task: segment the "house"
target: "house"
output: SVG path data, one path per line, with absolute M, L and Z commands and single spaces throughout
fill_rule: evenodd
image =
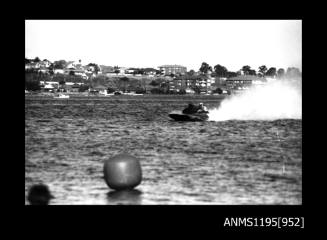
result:
M 253 85 L 263 85 L 267 83 L 268 82 L 268 78 L 265 78 L 261 77 L 257 79 L 254 79 L 252 82 Z
M 190 88 L 186 88 L 185 90 L 186 94 L 193 94 L 196 92 L 194 90 Z
M 144 74 L 151 76 L 154 76 L 157 72 L 157 70 L 153 68 L 147 68 L 143 69 Z
M 163 71 L 163 74 L 168 75 L 173 74 L 175 75 L 180 74 L 182 75 L 186 73 L 187 72 L 187 68 L 183 66 L 179 65 L 163 65 L 158 67 L 159 69 L 159 70 Z
M 129 68 L 123 67 L 119 67 L 118 71 L 119 69 L 119 74 L 123 74 L 121 75 L 125 74 L 125 71 Z
M 80 76 L 84 79 L 88 79 L 88 77 L 85 72 L 84 70 L 75 69 L 74 72 L 74 73 L 76 76 Z
M 25 70 L 30 69 L 34 68 L 33 67 L 33 65 L 34 64 L 29 63 L 25 64 Z
M 68 75 L 72 74 L 77 76 L 81 76 L 82 78 L 87 80 L 88 78 L 87 74 L 86 74 L 84 69 L 69 68 L 65 68 L 67 69 L 64 69 L 64 74 Z
M 47 92 L 53 92 L 55 88 L 52 84 L 46 84 L 45 86 L 44 84 L 43 90 Z
M 65 68 L 68 69 L 75 69 L 74 61 L 68 61 L 66 64 Z
M 71 74 L 72 71 L 74 75 L 74 72 L 75 68 L 65 68 L 64 70 L 64 74 L 69 75 Z
M 55 69 L 53 70 L 54 74 L 63 74 L 66 72 L 62 69 Z
M 211 90 L 217 90 L 215 89 L 220 88 L 222 89 L 226 88 L 226 82 L 227 78 L 223 77 L 216 77 L 212 79 L 211 80 Z
M 260 77 L 253 75 L 240 75 L 238 76 L 229 78 L 226 80 L 226 84 L 227 88 L 235 90 L 242 90 L 247 89 L 253 85 L 264 84 L 267 82 L 266 78 Z
M 108 73 L 103 74 L 108 77 L 117 76 L 118 74 L 111 72 L 106 72 Z
M 72 68 L 75 69 L 81 69 L 82 67 L 82 61 L 80 60 L 76 61 L 68 61 L 66 67 L 68 69 Z
M 199 79 L 198 82 L 199 84 L 198 85 L 203 88 L 203 87 L 208 88 L 210 88 L 211 84 L 211 80 L 212 79 L 203 77 Z
M 58 89 L 59 85 L 59 83 L 55 81 L 40 81 L 41 89 L 43 89 L 45 91 L 52 91 L 56 89 Z
M 95 71 L 95 66 L 85 66 L 87 72 L 91 73 Z
M 114 73 L 114 69 L 115 71 L 114 67 L 102 65 L 98 66 L 100 67 L 101 71 L 103 74 L 110 73 Z
M 60 87 L 60 88 L 64 90 L 66 92 L 72 92 L 73 91 L 73 87 L 72 86 L 74 85 L 66 85 L 66 84 Z
M 80 86 L 79 84 L 75 83 L 72 85 L 71 86 L 71 91 L 74 92 L 79 92 Z
M 59 85 L 59 82 L 57 81 L 40 81 L 40 84 L 47 85 L 45 84 L 55 85 Z
M 185 89 L 189 88 L 190 89 L 197 88 L 201 91 L 199 92 L 204 92 L 206 93 L 211 91 L 211 79 L 208 77 L 204 75 L 197 76 L 197 75 L 190 76 L 188 75 L 185 75 L 174 78 L 172 81 L 169 82 L 171 90 L 172 89 L 176 89 L 180 90 L 181 89 Z
M 134 73 L 136 69 L 132 68 L 129 68 L 125 70 L 125 73 L 128 74 L 134 74 Z
M 82 82 L 76 82 L 73 84 L 78 84 L 80 86 L 85 84 Z
M 101 85 L 98 85 L 94 87 L 93 86 L 92 90 L 99 93 L 99 94 L 103 94 L 106 95 L 107 93 L 107 89 L 109 89 L 105 86 Z
M 76 83 L 72 82 L 65 82 L 65 85 L 70 86 L 72 86 Z
M 49 74 L 49 69 L 47 68 L 41 67 L 38 71 L 38 72 L 46 74 Z
M 227 79 L 226 77 L 215 77 L 212 82 L 212 84 L 220 85 L 224 84 Z
M 39 69 L 41 67 L 40 62 L 32 62 L 25 64 L 25 69 Z
M 51 65 L 52 64 L 49 60 L 45 59 L 44 60 L 39 62 L 41 68 L 49 68 Z

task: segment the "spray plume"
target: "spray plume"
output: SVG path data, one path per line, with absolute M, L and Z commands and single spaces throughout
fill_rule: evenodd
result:
M 265 120 L 288 119 L 302 119 L 302 79 L 292 80 L 283 79 L 281 80 L 272 80 L 264 85 L 254 86 L 247 90 L 239 94 L 230 97 L 223 100 L 218 108 L 210 110 L 209 115 L 209 120 L 212 121 L 239 120 Z

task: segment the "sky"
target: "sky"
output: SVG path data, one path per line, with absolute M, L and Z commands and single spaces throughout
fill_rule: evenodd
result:
M 51 61 L 61 60 L 74 61 L 81 59 L 83 64 L 94 63 L 101 65 L 127 67 L 151 67 L 156 68 L 161 65 L 168 64 L 176 64 L 186 66 L 188 71 L 192 69 L 198 71 L 203 61 L 213 67 L 218 64 L 224 66 L 230 71 L 237 71 L 246 65 L 257 71 L 259 66 L 264 65 L 277 68 L 298 67 L 302 72 L 302 20 L 296 20 L 25 20 L 25 58 L 32 58 L 38 57 L 42 60 L 47 59 Z

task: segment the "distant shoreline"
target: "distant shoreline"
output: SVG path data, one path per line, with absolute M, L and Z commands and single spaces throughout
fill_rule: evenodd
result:
M 71 100 L 86 99 L 90 98 L 91 99 L 129 99 L 133 98 L 140 99 L 163 98 L 168 99 L 179 99 L 183 100 L 188 99 L 197 99 L 220 100 L 225 98 L 229 96 L 230 95 L 225 95 L 223 94 L 219 95 L 191 94 L 178 95 L 176 94 L 154 94 L 132 95 L 111 95 L 107 96 L 103 95 L 89 95 L 77 93 L 63 93 L 70 96 L 70 98 L 68 99 L 59 99 L 59 101 L 63 101 L 63 100 L 67 101 Z M 54 99 L 54 94 L 32 93 L 29 93 L 25 94 L 25 99 Z

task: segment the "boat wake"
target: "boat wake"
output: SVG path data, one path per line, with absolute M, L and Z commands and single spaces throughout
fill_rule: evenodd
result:
M 288 80 L 284 79 L 282 80 L 273 80 L 264 85 L 256 86 L 249 89 L 237 95 L 233 95 L 229 98 L 223 100 L 218 108 L 209 111 L 209 121 L 243 120 L 265 120 L 288 119 L 302 119 L 302 79 L 294 80 Z

